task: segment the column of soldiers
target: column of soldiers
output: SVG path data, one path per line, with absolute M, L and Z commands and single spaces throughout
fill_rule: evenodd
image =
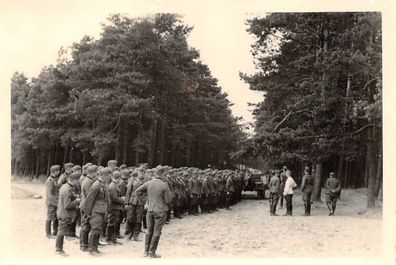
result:
M 146 224 L 152 214 L 149 208 L 150 198 L 149 191 L 139 192 L 139 188 L 152 179 L 159 178 L 169 187 L 170 197 L 167 207 L 164 223 L 169 224 L 173 212 L 173 218 L 181 218 L 186 214 L 194 216 L 201 214 L 212 213 L 223 208 L 231 211 L 230 206 L 234 205 L 241 200 L 241 196 L 244 180 L 244 174 L 240 171 L 208 169 L 203 170 L 196 168 L 174 168 L 167 166 L 160 166 L 154 169 L 147 168 L 146 163 L 137 167 L 117 166 L 117 161 L 109 160 L 106 167 L 86 163 L 83 167 L 69 163 L 64 164 L 64 171 L 59 177 L 61 166 L 53 165 L 50 169 L 50 175 L 46 181 L 46 189 L 47 219 L 45 224 L 46 236 L 50 238 L 56 237 L 56 253 L 66 256 L 63 246 L 65 237 L 70 240 L 79 238 L 81 251 L 90 253 L 95 256 L 101 254 L 97 246 L 123 244 L 117 240 L 125 237 L 132 241 L 139 241 L 139 234 L 151 224 Z M 148 253 L 145 249 L 145 255 L 153 257 L 160 257 L 155 254 L 156 245 L 153 253 Z M 77 224 L 81 226 L 79 237 L 76 233 Z M 121 233 L 121 223 L 125 223 L 125 230 Z
M 280 199 L 280 208 L 283 208 L 283 200 L 285 199 L 287 208 L 285 216 L 291 216 L 293 208 L 292 203 L 293 191 L 297 186 L 291 174 L 292 172 L 285 166 L 280 170 L 270 170 L 269 175 L 270 179 L 268 183 L 270 195 L 270 216 L 277 216 L 276 211 L 278 202 Z M 329 215 L 332 216 L 335 212 L 337 201 L 340 197 L 341 187 L 339 180 L 335 176 L 334 172 L 331 172 L 329 177 L 326 181 L 325 188 L 326 186 L 326 204 L 329 210 Z M 310 167 L 305 167 L 301 185 L 302 196 L 305 211 L 304 216 L 310 216 L 311 214 L 312 195 L 314 187 L 314 179 L 310 172 Z

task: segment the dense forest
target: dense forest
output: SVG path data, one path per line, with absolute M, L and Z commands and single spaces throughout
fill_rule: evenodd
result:
M 380 13 L 271 13 L 263 17 L 254 18 L 247 22 L 248 30 L 255 38 L 255 43 L 251 46 L 257 71 L 254 75 L 240 74 L 242 78 L 250 85 L 250 89 L 264 92 L 264 100 L 254 107 L 255 129 L 254 137 L 245 142 L 243 149 L 238 152 L 238 158 L 261 157 L 269 167 L 287 165 L 293 172 L 297 179 L 301 179 L 304 166 L 309 166 L 315 171 L 315 199 L 320 201 L 320 189 L 329 172 L 334 171 L 344 187 L 368 187 L 368 206 L 373 206 L 382 186 L 382 38 Z
M 239 125 L 239 119 L 232 116 L 230 108 L 231 104 L 206 65 L 200 61 L 199 52 L 187 44 L 187 37 L 193 28 L 183 24 L 179 16 L 172 14 L 159 14 L 146 17 L 133 19 L 119 15 L 112 15 L 104 25 L 101 35 L 97 40 L 87 36 L 68 48 L 60 50 L 56 65 L 44 67 L 38 76 L 30 79 L 21 73 L 15 73 L 11 79 L 12 133 L 12 174 L 36 177 L 42 174 L 48 174 L 50 165 L 71 162 L 81 164 L 92 162 L 102 165 L 111 159 L 116 159 L 121 164 L 134 165 L 145 162 L 152 166 L 159 164 L 175 166 L 186 166 L 205 167 L 209 164 L 218 168 L 232 167 L 234 163 L 230 158 L 230 153 L 237 151 L 238 145 L 244 137 Z

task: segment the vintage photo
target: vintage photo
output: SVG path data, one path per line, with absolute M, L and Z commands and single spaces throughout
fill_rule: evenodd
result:
M 96 7 L 97 12 L 84 18 L 84 9 L 56 10 L 63 16 L 56 20 L 56 12 L 43 18 L 33 15 L 37 22 L 16 29 L 16 35 L 25 31 L 27 44 L 19 54 L 20 64 L 15 63 L 9 78 L 11 110 L 11 246 L 13 255 L 29 259 L 60 259 L 83 258 L 90 262 L 105 259 L 158 259 L 162 261 L 177 258 L 365 258 L 374 260 L 381 256 L 383 245 L 383 55 L 382 13 L 378 11 L 352 12 L 246 12 L 233 10 L 220 16 L 215 12 L 196 13 L 148 12 L 135 13 Z M 37 36 L 41 24 L 43 37 Z M 24 7 L 26 12 L 39 9 Z

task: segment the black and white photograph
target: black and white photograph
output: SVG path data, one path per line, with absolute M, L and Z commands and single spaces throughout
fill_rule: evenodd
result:
M 2 73 L 5 79 L 3 101 L 5 134 L 4 179 L 10 190 L 4 196 L 10 204 L 9 222 L 4 223 L 7 237 L 1 256 L 9 261 L 24 260 L 24 264 L 45 261 L 83 263 L 128 261 L 133 262 L 168 262 L 179 259 L 240 261 L 244 263 L 249 259 L 261 262 L 284 259 L 310 259 L 308 263 L 336 259 L 375 264 L 395 264 L 396 254 L 394 219 L 396 215 L 392 162 L 393 126 L 392 114 L 396 108 L 392 101 L 389 71 L 393 71 L 386 53 L 394 49 L 394 31 L 386 30 L 395 4 L 390 2 L 374 7 L 364 0 L 345 8 L 340 1 L 331 2 L 338 8 L 309 8 L 309 2 L 286 2 L 284 8 L 261 1 L 133 1 L 3 1 L 0 22 L 4 45 Z

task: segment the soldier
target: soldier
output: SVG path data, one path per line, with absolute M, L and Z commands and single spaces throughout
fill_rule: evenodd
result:
M 83 180 L 82 184 L 81 185 L 81 199 L 79 207 L 81 211 L 81 219 L 80 242 L 80 249 L 84 252 L 88 251 L 88 239 L 91 228 L 89 221 L 89 217 L 85 212 L 84 210 L 85 204 L 86 199 L 89 192 L 90 188 L 95 181 L 97 176 L 97 167 L 96 165 L 92 165 L 87 167 L 87 175 Z
M 334 172 L 330 172 L 330 177 L 327 179 L 326 184 L 326 203 L 329 210 L 329 215 L 332 216 L 334 215 L 338 198 L 339 198 L 341 190 L 341 186 L 339 180 L 335 178 L 335 176 Z
M 119 182 L 119 186 L 120 196 L 125 198 L 126 194 L 128 181 L 130 176 L 130 172 L 128 168 L 125 166 L 121 171 L 122 177 L 121 175 L 121 179 Z M 124 207 L 123 208 L 121 212 L 121 222 L 116 228 L 116 234 L 117 238 L 123 238 L 123 236 L 121 236 L 120 231 L 121 223 L 125 221 L 123 220 L 126 220 L 126 211 Z M 121 165 L 120 168 L 122 167 Z
M 287 169 L 287 166 L 283 166 L 283 167 L 280 174 L 280 189 L 282 190 L 280 198 L 280 207 L 282 210 L 283 206 L 284 198 L 283 191 L 285 187 L 285 183 L 287 179 L 286 173 Z
M 120 223 L 121 212 L 124 207 L 124 197 L 120 196 L 119 183 L 121 176 L 121 172 L 115 170 L 112 175 L 112 180 L 109 185 L 110 207 L 108 214 L 107 238 L 107 242 L 114 245 L 119 244 L 123 244 L 117 241 L 116 231 L 116 227 L 118 227 Z
M 108 183 L 111 178 L 111 172 L 110 168 L 104 168 L 99 172 L 99 176 L 92 185 L 89 191 L 85 201 L 84 209 L 84 213 L 89 217 L 89 221 L 91 228 L 91 232 L 89 235 L 89 253 L 92 255 L 96 255 L 101 254 L 98 248 L 100 236 L 102 234 L 103 224 L 110 205 L 110 201 L 108 187 Z
M 60 187 L 67 182 L 67 178 L 70 174 L 71 176 L 72 171 L 73 163 L 68 163 L 64 164 L 64 173 L 62 174 L 61 175 L 58 180 L 58 186 Z
M 138 195 L 144 192 L 147 192 L 148 198 L 148 203 L 147 222 L 148 228 L 145 241 L 145 248 L 144 255 L 153 258 L 160 258 L 161 256 L 157 255 L 156 252 L 163 226 L 166 220 L 166 213 L 169 209 L 169 205 L 171 202 L 171 193 L 169 187 L 162 179 L 164 175 L 164 168 L 159 165 L 156 169 L 154 178 L 140 186 L 136 191 Z
M 75 217 L 77 213 L 77 207 L 80 199 L 75 196 L 74 191 L 74 185 L 78 184 L 81 173 L 73 173 L 66 178 L 67 182 L 60 187 L 59 195 L 59 199 L 57 211 L 57 215 L 59 222 L 59 226 L 56 241 L 56 253 L 63 255 L 65 255 L 63 248 L 64 240 L 64 236 L 69 232 L 68 228 L 72 221 Z
M 289 170 L 286 171 L 286 175 L 287 179 L 286 180 L 284 189 L 283 194 L 285 197 L 287 210 L 285 216 L 292 216 L 292 211 L 293 209 L 292 204 L 293 190 L 297 185 L 291 175 L 291 171 Z
M 129 240 L 133 239 L 135 241 L 139 241 L 138 237 L 141 230 L 144 208 L 145 203 L 146 203 L 144 194 L 140 194 L 136 193 L 137 189 L 144 184 L 144 173 L 143 168 L 139 168 L 136 172 L 138 176 L 134 181 L 129 182 L 127 186 L 127 190 L 125 198 L 125 205 L 127 213 L 127 223 L 130 230 L 130 234 L 128 238 Z
M 313 190 L 314 180 L 312 176 L 310 175 L 309 171 L 309 167 L 305 167 L 304 175 L 302 179 L 301 189 L 303 193 L 303 198 L 305 210 L 305 212 L 304 216 L 310 216 L 311 210 L 311 198 Z
M 77 239 L 78 237 L 76 233 L 76 229 L 77 223 L 81 224 L 80 223 L 81 218 L 80 211 L 78 210 L 75 217 L 71 223 L 69 229 L 69 233 L 67 236 L 71 239 Z M 81 193 L 81 188 L 80 181 L 75 185 L 73 186 L 74 190 L 73 191 L 76 197 L 79 197 Z M 81 166 L 79 165 L 74 165 L 71 170 L 71 173 L 79 173 L 81 177 Z
M 108 164 L 108 168 L 110 168 L 111 172 L 115 171 L 117 167 L 117 163 L 119 163 L 115 160 L 109 160 L 107 164 Z
M 226 179 L 226 191 L 227 199 L 226 210 L 231 210 L 230 206 L 232 203 L 232 202 L 234 195 L 235 189 L 232 174 L 230 173 L 226 173 L 227 178 Z
M 82 174 L 79 181 L 80 182 L 80 186 L 81 185 L 84 179 L 87 175 L 87 170 L 89 166 L 94 165 L 91 163 L 86 163 L 82 168 Z
M 198 199 L 199 193 L 198 195 L 199 189 L 198 191 L 197 177 L 197 173 L 194 171 L 190 171 L 190 177 L 188 181 L 188 188 L 190 197 L 189 210 L 189 214 L 194 215 L 198 215 Z
M 52 236 L 56 236 L 58 228 L 58 220 L 56 216 L 57 209 L 59 197 L 59 193 L 58 178 L 60 171 L 60 165 L 53 165 L 50 169 L 50 175 L 47 179 L 45 183 L 46 189 L 46 197 L 47 213 L 47 217 L 45 225 L 45 229 L 47 238 L 51 238 Z M 52 222 L 53 233 L 51 233 L 51 224 Z
M 270 215 L 273 216 L 277 216 L 276 211 L 276 209 L 279 198 L 280 181 L 279 177 L 280 171 L 276 169 L 274 174 L 271 178 L 268 185 L 270 193 Z

